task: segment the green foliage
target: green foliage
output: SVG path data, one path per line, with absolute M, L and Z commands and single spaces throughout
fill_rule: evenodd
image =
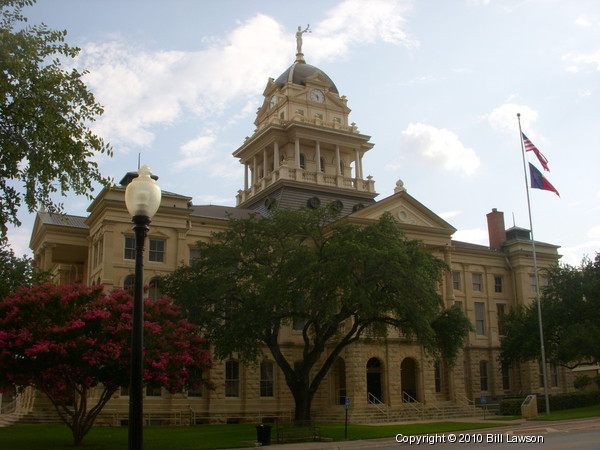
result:
M 220 359 L 238 351 L 241 358 L 252 361 L 262 354 L 266 345 L 283 372 L 296 401 L 298 421 L 309 417 L 298 417 L 300 403 L 306 416 L 312 396 L 342 350 L 365 334 L 385 336 L 389 328 L 400 329 L 407 338 L 417 338 L 432 357 L 443 357 L 451 364 L 463 344 L 471 326 L 460 309 L 445 310 L 442 299 L 437 290 L 445 264 L 425 249 L 422 243 L 405 239 L 394 218 L 388 213 L 372 224 L 361 227 L 342 220 L 333 223 L 337 213 L 329 207 L 316 210 L 278 210 L 270 217 L 255 216 L 249 219 L 230 219 L 228 230 L 215 234 L 213 242 L 199 243 L 201 256 L 188 267 L 181 267 L 163 281 L 163 290 L 181 304 L 191 320 L 198 325 L 215 346 L 215 353 Z M 286 358 L 280 346 L 281 328 L 301 323 L 303 361 L 299 364 Z
M 577 389 L 584 389 L 588 387 L 592 382 L 592 378 L 586 375 L 583 375 L 576 377 L 573 383 L 574 387 Z
M 546 354 L 547 360 L 571 368 L 583 363 L 598 363 L 600 359 L 600 254 L 596 254 L 595 260 L 584 259 L 579 267 L 564 265 L 551 268 L 548 272 L 549 283 L 542 293 L 541 302 Z M 537 304 L 533 302 L 527 306 L 521 306 L 513 309 L 504 316 L 505 337 L 501 345 L 501 356 L 504 361 L 515 363 L 540 359 L 540 351 Z
M 16 257 L 14 253 L 5 240 L 0 239 L 0 299 L 4 298 L 5 296 L 21 287 L 25 286 L 30 287 L 34 284 L 46 282 L 51 278 L 49 272 L 41 272 L 35 269 L 33 264 L 33 260 L 28 256 Z
M 580 392 L 575 392 L 553 395 L 549 397 L 551 411 L 556 411 L 568 409 L 578 408 L 600 404 L 600 391 L 584 391 Z M 521 405 L 526 398 L 519 398 L 515 399 L 505 399 L 501 400 L 499 405 L 500 409 L 500 414 L 505 415 L 521 415 Z M 538 397 L 537 406 L 540 413 L 545 412 L 545 403 L 542 397 Z
M 51 211 L 61 210 L 63 206 L 54 204 L 51 195 L 57 192 L 65 196 L 68 191 L 88 195 L 95 181 L 108 186 L 109 180 L 101 176 L 94 158 L 97 153 L 113 154 L 110 147 L 99 137 L 92 133 L 88 127 L 103 111 L 81 80 L 86 73 L 73 69 L 62 69 L 61 60 L 74 59 L 80 50 L 65 43 L 66 31 L 52 31 L 45 25 L 28 25 L 21 8 L 33 5 L 34 0 L 0 0 L 0 199 L 0 236 L 5 235 L 7 223 L 20 224 L 17 215 L 19 206 L 25 205 L 31 213 L 41 206 Z

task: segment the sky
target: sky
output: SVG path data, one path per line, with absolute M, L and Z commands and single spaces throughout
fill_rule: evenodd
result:
M 253 124 L 268 77 L 278 78 L 295 60 L 297 27 L 310 24 L 311 33 L 303 35 L 305 62 L 317 66 L 332 79 L 352 110 L 349 118 L 376 145 L 363 159 L 363 175 L 373 175 L 378 201 L 392 194 L 397 181 L 402 180 L 407 192 L 457 229 L 453 239 L 488 245 L 486 214 L 495 208 L 505 213 L 506 226 L 530 227 L 517 112 L 524 132 L 549 161 L 550 172 L 542 172 L 560 194 L 535 189 L 530 192 L 534 239 L 560 246 L 563 262 L 575 265 L 586 255 L 593 257 L 600 249 L 600 154 L 598 134 L 600 126 L 600 1 L 591 0 L 305 0 L 301 2 L 226 0 L 40 0 L 24 11 L 30 22 L 68 31 L 66 42 L 82 49 L 73 65 L 89 71 L 84 80 L 106 112 L 91 127 L 113 146 L 114 158 L 97 157 L 101 172 L 118 182 L 126 172 L 137 169 L 138 156 L 154 170 L 162 189 L 193 197 L 194 204 L 235 205 L 235 194 L 244 186 L 243 166 L 231 155 L 255 129 Z M 17 254 L 26 254 L 35 216 L 21 212 L 22 227 L 9 230 L 9 239 Z M 61 199 L 68 214 L 86 215 L 87 198 L 70 195 Z M 532 152 L 527 152 L 526 159 L 542 169 Z

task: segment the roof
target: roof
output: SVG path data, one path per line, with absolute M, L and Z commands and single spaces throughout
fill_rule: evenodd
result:
M 305 85 L 305 79 L 317 72 L 320 72 L 326 80 L 330 82 L 331 85 L 328 90 L 333 93 L 339 94 L 338 90 L 330 77 L 321 70 L 316 67 L 297 60 L 285 71 L 277 78 L 275 82 L 283 85 L 290 83 L 301 85 Z
M 38 212 L 38 216 L 43 224 L 50 225 L 54 225 L 77 228 L 88 229 L 89 227 L 85 224 L 86 216 L 79 216 L 64 214 L 57 214 L 45 212 Z
M 248 209 L 237 208 L 228 206 L 212 205 L 190 205 L 191 212 L 191 216 L 198 217 L 202 217 L 219 219 L 223 219 L 236 218 L 234 219 L 247 218 L 252 214 L 256 214 L 256 211 Z

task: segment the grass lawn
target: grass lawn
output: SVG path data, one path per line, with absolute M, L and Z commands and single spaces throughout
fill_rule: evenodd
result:
M 201 425 L 189 427 L 144 427 L 144 446 L 146 450 L 171 450 L 252 447 L 256 437 L 255 424 L 235 424 L 230 425 Z M 65 425 L 24 425 L 4 428 L 0 428 L 0 449 L 7 450 L 73 449 L 70 431 Z M 395 425 L 362 425 L 348 424 L 348 440 L 359 439 L 392 438 L 399 433 L 406 435 L 425 434 L 503 426 L 507 423 L 499 418 L 497 424 L 490 421 L 475 423 L 449 422 L 422 423 Z M 92 429 L 85 439 L 83 447 L 95 450 L 118 450 L 127 448 L 127 428 L 114 428 L 98 427 Z M 556 412 L 540 416 L 537 420 L 561 420 L 587 417 L 600 416 L 600 405 Z M 344 424 L 319 424 L 321 435 L 337 441 L 344 439 Z M 271 437 L 275 441 L 275 429 Z

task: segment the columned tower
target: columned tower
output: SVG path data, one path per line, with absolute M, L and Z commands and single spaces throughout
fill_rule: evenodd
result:
M 345 215 L 373 203 L 376 195 L 371 177 L 364 177 L 362 163 L 363 155 L 373 147 L 369 136 L 360 133 L 354 123 L 348 124 L 349 110 L 346 97 L 340 96 L 337 87 L 327 75 L 316 67 L 306 64 L 303 53 L 297 52 L 295 62 L 276 79 L 270 78 L 263 93 L 264 102 L 257 112 L 255 132 L 233 154 L 245 167 L 244 189 L 238 191 L 237 207 L 257 210 L 270 209 L 277 205 L 284 208 L 293 208 L 302 206 L 317 207 L 334 201 Z

